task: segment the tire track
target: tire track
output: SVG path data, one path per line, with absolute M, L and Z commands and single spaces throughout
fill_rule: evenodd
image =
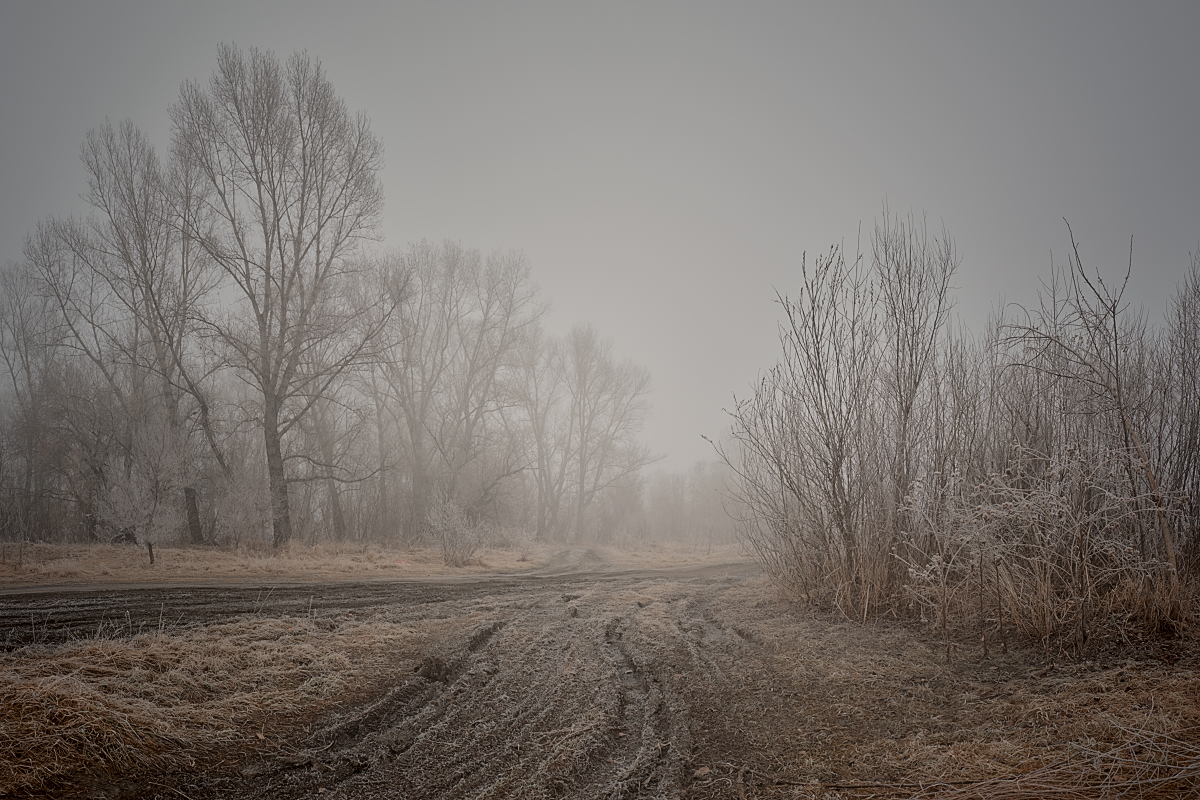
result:
M 540 797 L 605 798 L 677 797 L 683 787 L 692 744 L 687 709 L 658 650 L 686 651 L 681 635 L 647 648 L 661 623 L 662 603 L 649 616 L 613 588 L 603 587 L 567 594 L 544 592 L 525 607 L 473 631 L 452 654 L 430 656 L 415 675 L 370 706 L 332 723 L 312 736 L 305 751 L 282 757 L 274 767 L 252 776 L 258 789 L 245 794 L 254 797 L 301 797 L 325 790 L 321 797 L 340 798 L 395 796 L 431 798 Z
M 329 611 L 311 613 L 331 625 L 342 624 L 352 607 L 389 621 L 486 618 L 453 642 L 437 638 L 427 652 L 402 647 L 404 663 L 416 666 L 373 702 L 341 713 L 282 751 L 214 774 L 180 773 L 149 785 L 176 786 L 194 800 L 234 796 L 250 798 L 451 798 L 650 798 L 683 796 L 691 783 L 695 717 L 688 700 L 709 704 L 694 694 L 697 679 L 707 687 L 719 681 L 725 651 L 747 646 L 743 639 L 719 625 L 708 612 L 714 583 L 707 572 L 671 576 L 635 574 L 541 578 L 430 586 L 392 586 L 335 587 L 319 600 Z M 274 610 L 318 605 L 310 587 L 294 587 L 254 601 Z M 248 589 L 222 606 L 214 596 L 199 597 L 216 620 L 251 601 Z M 75 598 L 102 608 L 99 596 Z M 146 606 L 156 595 L 149 592 L 138 600 Z

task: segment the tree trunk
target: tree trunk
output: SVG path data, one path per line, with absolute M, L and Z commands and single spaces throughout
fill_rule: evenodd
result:
M 184 495 L 188 527 L 191 543 L 195 545 L 204 545 L 204 537 L 200 518 L 198 498 L 196 490 L 190 486 L 184 488 Z
M 388 446 L 384 428 L 384 407 L 376 384 L 373 370 L 371 376 L 371 393 L 375 409 L 376 425 L 376 442 L 378 462 L 378 470 L 376 480 L 378 496 L 378 521 L 375 534 L 384 540 L 392 541 L 394 536 L 393 517 L 394 517 L 388 483 Z
M 272 546 L 278 549 L 291 541 L 292 533 L 288 492 L 288 485 L 284 468 L 280 435 L 278 429 L 278 409 L 269 402 L 264 414 L 264 434 L 272 512 L 273 534 Z
M 326 485 L 329 501 L 333 527 L 333 535 L 336 542 L 344 541 L 346 537 L 346 524 L 340 497 L 338 482 L 333 475 L 333 467 L 335 455 L 331 429 L 332 425 L 325 408 L 319 408 L 317 412 L 317 420 L 318 435 L 323 461 L 327 472 Z
M 581 446 L 578 465 L 578 492 L 576 500 L 576 506 L 575 533 L 574 538 L 575 542 L 581 541 L 583 536 L 585 515 L 585 486 L 587 471 L 586 450 Z
M 543 485 L 543 476 L 539 474 L 537 477 L 536 514 L 535 531 L 535 541 L 539 543 L 545 543 L 547 539 L 546 519 L 547 515 L 547 500 L 545 491 Z
M 429 482 L 427 474 L 423 426 L 420 422 L 410 423 L 411 461 L 411 496 L 405 524 L 405 539 L 410 544 L 417 542 L 424 536 L 428 507 Z
M 330 502 L 334 537 L 336 541 L 340 542 L 345 540 L 346 536 L 346 523 L 342 505 L 340 501 L 340 494 L 336 480 L 332 478 L 328 478 L 326 482 Z

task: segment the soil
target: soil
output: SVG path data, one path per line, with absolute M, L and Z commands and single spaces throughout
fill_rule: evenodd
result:
M 375 677 L 345 691 L 336 705 L 312 713 L 268 719 L 242 742 L 165 774 L 78 774 L 58 794 L 94 798 L 631 798 L 888 797 L 1037 768 L 1153 725 L 1188 731 L 1200 724 L 1200 659 L 1191 639 L 1139 653 L 1125 648 L 1054 657 L 993 640 L 986 657 L 976 641 L 946 642 L 927 629 L 890 622 L 862 624 L 812 612 L 780 598 L 753 564 L 743 561 L 662 569 L 617 568 L 595 551 L 575 549 L 552 554 L 541 568 L 520 574 L 358 582 L 64 590 L 0 594 L 0 624 L 6 648 L 49 645 L 105 631 L 178 630 L 252 617 L 311 620 L 328 628 L 352 619 L 444 621 L 437 637 L 390 643 Z

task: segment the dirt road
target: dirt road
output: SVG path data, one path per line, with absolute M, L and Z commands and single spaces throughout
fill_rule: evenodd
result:
M 310 719 L 284 720 L 250 745 L 171 774 L 125 776 L 87 786 L 87 797 L 410 798 L 706 798 L 863 796 L 850 786 L 975 778 L 1010 771 L 1037 751 L 1050 755 L 1090 723 L 1088 701 L 1073 703 L 1063 690 L 1085 680 L 1113 679 L 1114 664 L 1061 668 L 1049 676 L 1008 655 L 948 657 L 942 642 L 900 625 L 866 626 L 807 615 L 776 598 L 755 567 L 745 563 L 655 571 L 611 571 L 589 561 L 586 552 L 572 552 L 537 573 L 484 579 L 347 584 L 127 590 L 59 596 L 31 594 L 0 597 L 0 616 L 46 642 L 108 624 L 137 628 L 204 625 L 244 615 L 301 618 L 332 627 L 347 619 L 444 620 L 443 634 L 418 648 L 395 644 L 375 684 L 360 688 L 340 711 Z
M 546 590 L 586 583 L 653 581 L 665 576 L 702 576 L 714 572 L 755 572 L 748 564 L 636 570 L 615 568 L 586 548 L 571 548 L 554 553 L 546 566 L 515 574 L 325 582 L 297 580 L 232 580 L 194 581 L 182 586 L 167 584 L 77 584 L 0 588 L 0 650 L 9 651 L 29 645 L 54 645 L 85 638 L 126 635 L 201 626 L 248 615 L 267 616 L 335 615 L 342 612 L 388 608 L 412 608 L 420 615 L 423 608 L 451 600 L 464 601 L 483 596 Z

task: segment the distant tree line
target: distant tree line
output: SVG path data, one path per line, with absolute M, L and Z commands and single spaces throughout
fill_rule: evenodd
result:
M 924 219 L 885 211 L 870 240 L 870 252 L 850 258 L 838 246 L 802 265 L 799 292 L 778 298 L 786 319 L 780 329 L 781 359 L 733 409 L 731 440 L 718 449 L 737 476 L 742 534 L 775 579 L 799 596 L 859 617 L 883 613 L 913 614 L 942 626 L 976 627 L 983 640 L 1016 630 L 1037 640 L 1083 646 L 1099 624 L 1177 630 L 1192 615 L 1200 552 L 1200 263 L 1195 257 L 1162 322 L 1153 324 L 1124 298 L 1130 271 L 1123 265 L 1115 282 L 1084 264 L 1072 234 L 1068 262 L 1055 268 L 1036 308 L 1008 307 L 993 317 L 980 335 L 950 324 L 952 281 L 961 258 L 946 230 L 930 231 Z
M 540 541 L 604 539 L 628 530 L 641 509 L 641 468 L 653 459 L 637 437 L 650 408 L 647 371 L 615 356 L 609 343 L 587 325 L 556 339 L 540 327 L 546 307 L 519 252 L 484 254 L 452 242 L 384 252 L 371 247 L 383 202 L 379 175 L 383 151 L 364 114 L 349 112 L 316 60 L 300 53 L 283 62 L 269 53 L 223 46 L 209 83 L 186 82 L 170 111 L 173 138 L 165 160 L 130 121 L 89 131 L 82 150 L 91 213 L 84 219 L 47 218 L 26 239 L 24 260 L 0 272 L 0 355 L 5 369 L 0 426 L 0 536 L 32 540 L 183 539 L 192 543 L 359 539 L 408 544 L 440 542 L 458 559 L 484 536 L 529 535 Z

